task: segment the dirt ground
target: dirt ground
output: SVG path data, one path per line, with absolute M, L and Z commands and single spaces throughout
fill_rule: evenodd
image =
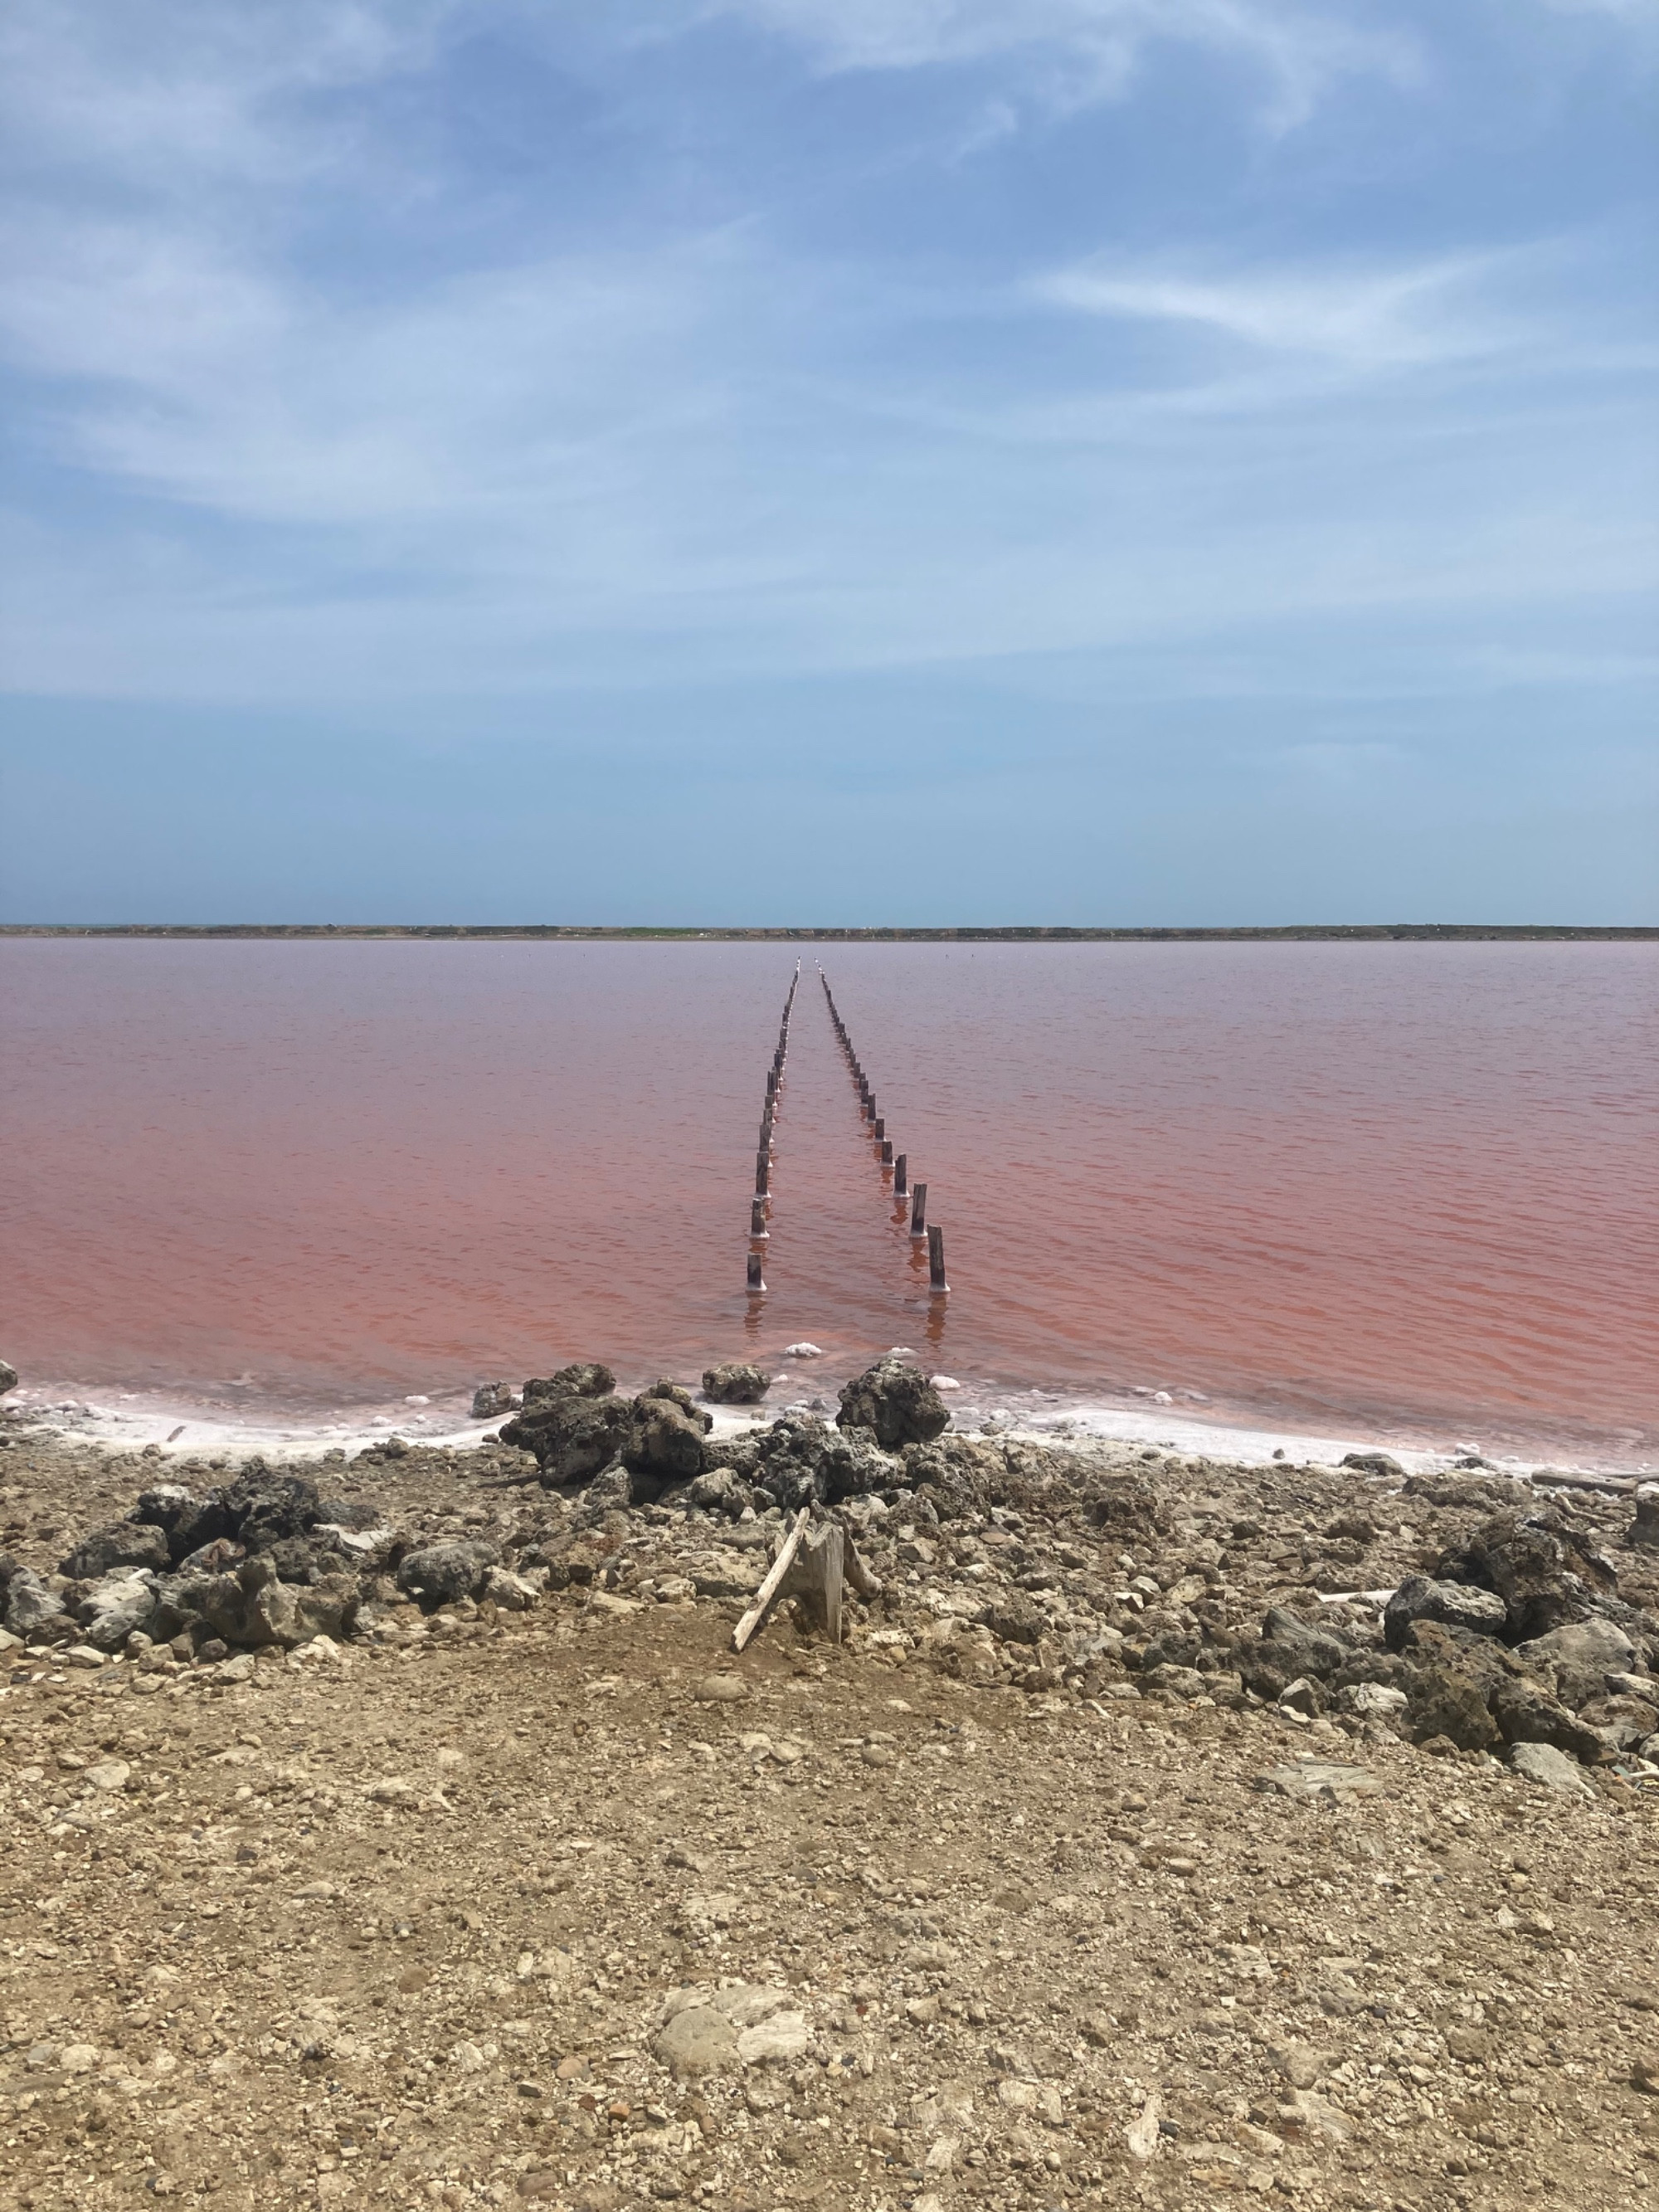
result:
M 739 1659 L 728 1648 L 742 1595 L 627 1595 L 596 1576 L 515 1613 L 466 1604 L 316 1657 L 267 1650 L 244 1666 L 79 1666 L 14 1650 L 0 1678 L 0 2209 L 88 2212 L 155 2195 L 235 2208 L 537 2202 L 600 2212 L 643 2197 L 745 2212 L 1204 2205 L 1254 2197 L 1311 2208 L 1610 2208 L 1659 2202 L 1659 1877 L 1653 1798 L 1599 1778 L 1580 1800 L 1540 1789 L 1486 1756 L 1429 1757 L 1382 1729 L 1278 1712 L 961 1679 L 865 1617 L 839 1649 L 775 1620 Z M 0 1473 L 8 1549 L 44 1571 L 74 1535 L 131 1505 L 136 1472 L 83 1448 L 14 1449 Z M 485 1452 L 345 1470 L 411 1521 L 488 1527 L 518 1507 Z M 709 2072 L 661 2032 L 674 2007 L 731 2021 Z M 1321 1789 L 1310 1758 L 1363 1769 L 1358 1785 Z M 653 1540 L 690 1540 L 665 1514 Z

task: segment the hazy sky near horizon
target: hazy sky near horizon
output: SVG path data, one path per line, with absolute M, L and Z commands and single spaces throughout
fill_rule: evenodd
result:
M 1653 130 L 1659 5 L 1636 0 L 14 0 L 1 31 L 5 734 L 0 740 L 0 919 L 1255 922 L 1411 918 L 1659 921 Z

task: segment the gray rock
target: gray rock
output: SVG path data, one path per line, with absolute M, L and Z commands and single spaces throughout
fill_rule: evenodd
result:
M 1406 1578 L 1389 1597 L 1383 1615 L 1385 1641 L 1389 1650 L 1398 1651 L 1406 1647 L 1407 1628 L 1420 1619 L 1484 1635 L 1498 1635 L 1506 1625 L 1507 1608 L 1503 1599 L 1492 1591 L 1462 1583 L 1437 1581 L 1418 1573 Z
M 748 1363 L 726 1363 L 705 1370 L 702 1378 L 703 1395 L 714 1403 L 757 1404 L 764 1396 L 773 1379 L 759 1366 Z
M 1517 1647 L 1516 1656 L 1540 1679 L 1550 1680 L 1564 1703 L 1575 1708 L 1605 1694 L 1607 1675 L 1629 1670 L 1638 1656 L 1635 1644 L 1613 1621 L 1594 1616 L 1581 1622 L 1567 1624 Z
M 661 1385 L 634 1401 L 634 1417 L 621 1448 L 624 1463 L 631 1472 L 660 1485 L 690 1480 L 703 1470 L 704 1437 L 712 1425 L 712 1417 L 696 1408 L 687 1393 L 678 1392 L 672 1397 Z
M 690 2003 L 674 2012 L 659 2033 L 654 2045 L 657 2054 L 679 2080 L 694 2079 L 719 2070 L 737 2069 L 741 2063 L 738 2053 L 738 2032 L 726 2015 L 708 2004 Z
M 1364 1767 L 1308 1759 L 1277 1767 L 1256 1778 L 1253 1786 L 1260 1792 L 1280 1795 L 1303 1802 L 1334 1799 L 1339 1801 L 1381 1793 L 1383 1785 L 1377 1777 Z
M 1349 1468 L 1380 1477 L 1406 1479 L 1406 1470 L 1401 1462 L 1390 1454 L 1379 1450 L 1351 1452 L 1344 1455 L 1340 1463 L 1343 1468 Z
M 112 1524 L 86 1537 L 62 1562 L 60 1571 L 74 1580 L 97 1579 L 120 1567 L 165 1572 L 171 1560 L 167 1540 L 162 1529 L 143 1522 L 126 1521 Z
M 1346 1685 L 1338 1693 L 1338 1702 L 1342 1710 L 1363 1717 L 1387 1720 L 1394 1718 L 1404 1711 L 1408 1703 L 1407 1692 L 1392 1686 L 1367 1681 Z
M 1594 1802 L 1596 1794 L 1577 1763 L 1551 1744 L 1537 1741 L 1516 1742 L 1510 1753 L 1510 1764 L 1515 1771 L 1559 1795 Z
M 1565 1624 L 1586 1619 L 1595 1609 L 1597 1597 L 1616 1593 L 1614 1569 L 1555 1509 L 1547 1508 L 1498 1514 L 1482 1525 L 1465 1546 L 1441 1558 L 1436 1578 L 1473 1584 L 1497 1592 L 1506 1602 L 1506 1638 L 1516 1644 L 1534 1639 Z
M 480 1385 L 475 1389 L 471 1406 L 471 1418 L 476 1420 L 492 1419 L 512 1413 L 518 1409 L 521 1401 L 507 1381 L 493 1381 Z
M 686 1486 L 685 1501 L 701 1510 L 721 1513 L 735 1520 L 754 1503 L 749 1486 L 728 1468 L 717 1468 L 698 1475 Z
M 15 1388 L 20 1378 L 17 1370 L 6 1361 L 0 1359 L 0 1395 L 4 1395 Z
M 408 1553 L 397 1568 L 396 1580 L 400 1589 L 434 1604 L 452 1603 L 475 1595 L 482 1587 L 488 1570 L 499 1563 L 499 1554 L 495 1547 L 481 1541 L 455 1541 L 426 1547 Z
M 12 1634 L 27 1639 L 54 1623 L 66 1620 L 66 1609 L 62 1601 L 30 1569 L 23 1568 L 12 1573 L 7 1589 L 3 1625 Z
M 1332 1630 L 1285 1606 L 1270 1607 L 1263 1620 L 1262 1641 L 1285 1649 L 1295 1658 L 1297 1671 L 1322 1677 L 1338 1670 L 1353 1657 L 1352 1648 Z
M 131 1635 L 147 1632 L 158 1607 L 155 1577 L 148 1571 L 137 1571 L 124 1576 L 107 1577 L 86 1594 L 74 1609 L 87 1643 L 106 1653 L 121 1650 Z
M 896 1450 L 911 1443 L 929 1443 L 948 1426 L 950 1416 L 946 1403 L 918 1366 L 889 1356 L 842 1388 L 837 1426 L 843 1430 L 860 1428 L 872 1431 L 878 1444 Z
M 1625 1540 L 1634 1547 L 1659 1549 L 1659 1483 L 1649 1482 L 1639 1486 L 1635 1493 L 1635 1514 Z

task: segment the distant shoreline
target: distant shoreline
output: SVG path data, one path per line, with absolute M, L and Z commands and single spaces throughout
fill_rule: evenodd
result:
M 313 940 L 646 941 L 997 943 L 1311 941 L 1659 941 L 1659 926 L 1403 923 L 1387 924 L 1131 927 L 1052 926 L 851 927 L 733 927 L 414 924 L 0 924 L 0 938 L 163 939 L 191 941 L 232 939 Z

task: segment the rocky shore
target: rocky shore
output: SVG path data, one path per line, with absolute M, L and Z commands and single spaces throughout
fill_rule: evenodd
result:
M 802 1413 L 737 1429 L 709 1412 L 759 1395 L 742 1367 L 624 1397 L 597 1364 L 501 1391 L 499 1435 L 471 1452 L 386 1442 L 296 1466 L 100 1452 L 13 1419 L 0 1458 L 0 1823 L 14 1879 L 0 1926 L 7 2211 L 197 2191 L 228 2204 L 544 2199 L 601 2212 L 637 2196 L 738 2208 L 1200 2203 L 1238 2191 L 1319 2206 L 1642 2203 L 1659 2175 L 1659 1990 L 1650 1963 L 1659 1762 L 1659 1490 L 1535 1487 L 1481 1464 L 1411 1477 L 1380 1453 L 1348 1466 L 1241 1466 L 1146 1448 L 959 1437 L 921 1372 L 892 1358 L 846 1385 L 835 1423 Z M 802 1601 L 784 1604 L 739 1658 L 731 1632 L 801 1512 L 837 1523 L 866 1572 L 833 1645 Z

